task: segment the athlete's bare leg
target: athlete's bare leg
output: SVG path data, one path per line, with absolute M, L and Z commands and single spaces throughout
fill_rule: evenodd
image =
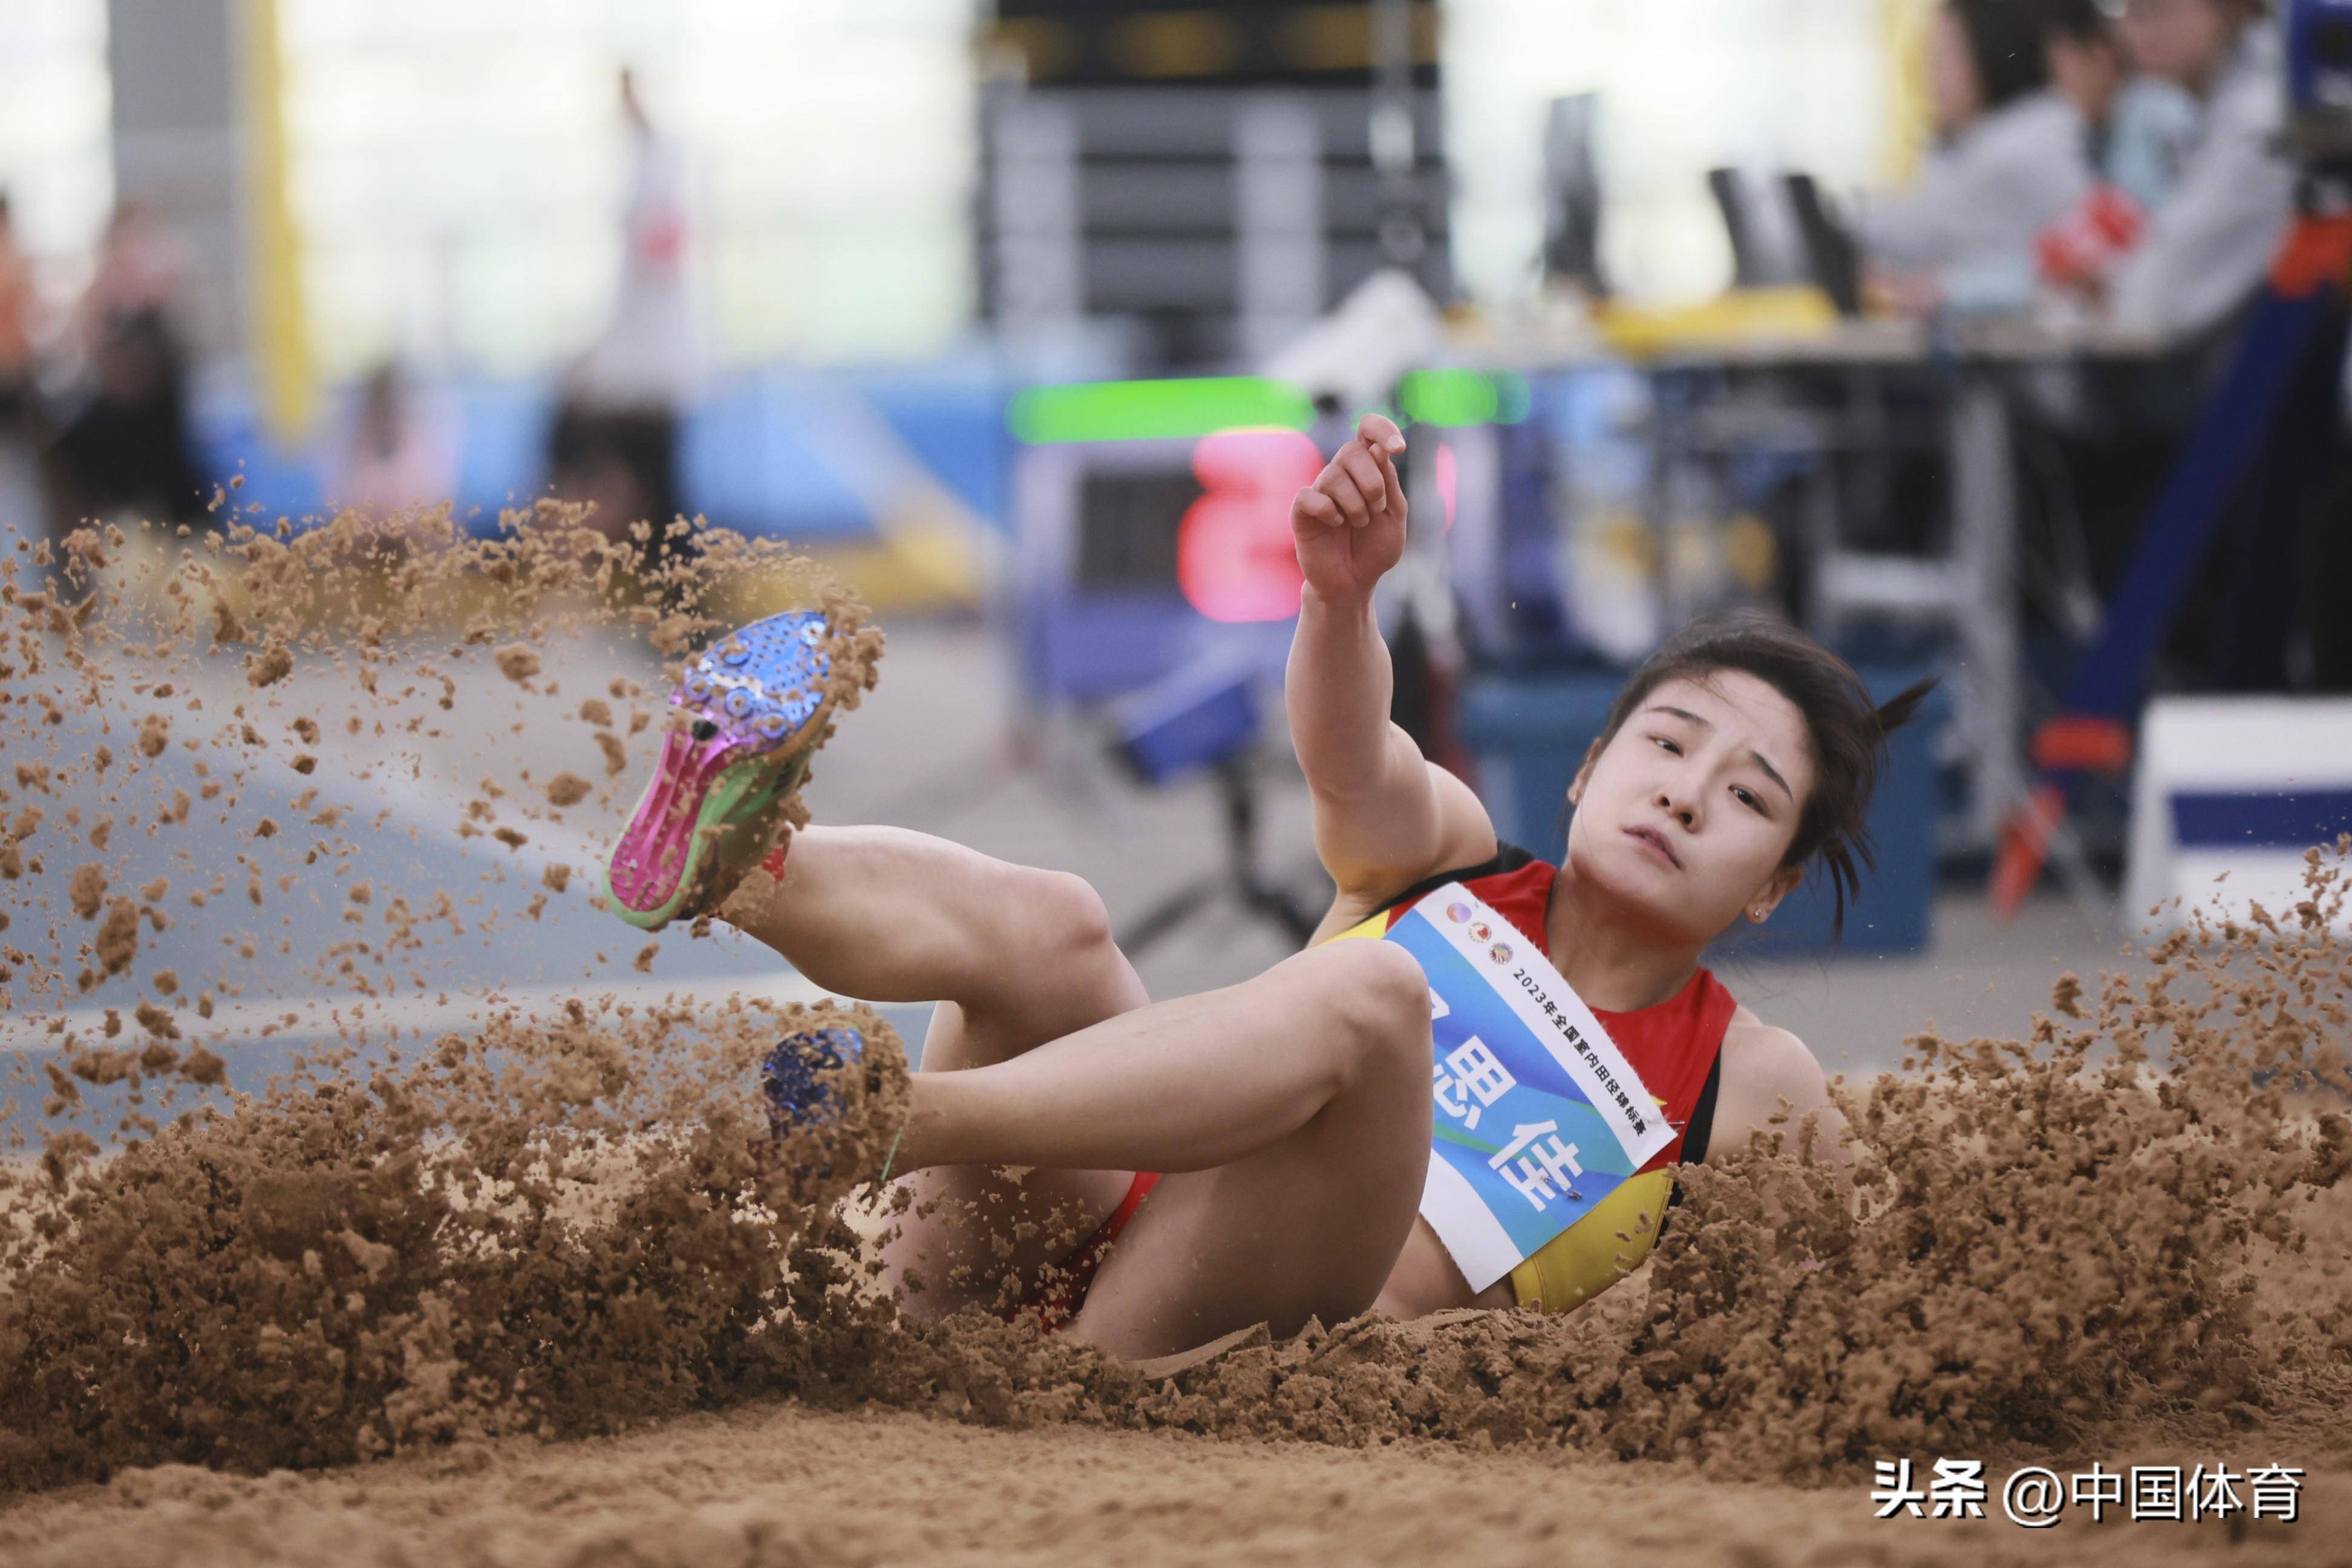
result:
M 1334 1323 L 1372 1306 L 1414 1220 L 1428 1154 L 1429 1024 L 1426 983 L 1412 956 L 1386 943 L 1352 942 L 1309 950 L 1239 985 L 1123 1014 L 1004 1060 L 962 1072 L 918 1075 L 899 1163 L 919 1168 L 1014 1163 L 1073 1169 L 1115 1166 L 1171 1172 L 1113 1249 L 1072 1329 L 1077 1337 L 1118 1354 L 1168 1353 L 1263 1321 L 1286 1335 L 1314 1316 Z
M 1100 897 L 1078 877 L 1008 864 L 934 837 L 886 826 L 810 826 L 793 834 L 779 879 L 754 871 L 721 911 L 722 917 L 782 953 L 815 984 L 835 994 L 877 1002 L 938 1002 L 922 1055 L 923 1077 L 1001 1063 L 1149 1002 L 1140 980 L 1113 942 Z M 995 1303 L 1001 1277 L 1034 1281 L 1106 1217 L 1126 1194 L 1133 1171 L 1044 1167 L 1013 1177 L 993 1163 L 934 1165 L 907 1182 L 915 1200 L 884 1253 L 895 1274 L 924 1283 L 905 1305 L 919 1316 L 942 1315 L 972 1302 Z
M 1104 1265 L 1072 1332 L 1117 1353 L 1148 1355 L 1187 1347 L 1261 1321 L 1286 1334 L 1313 1316 L 1333 1323 L 1371 1307 L 1412 1225 L 1427 1160 L 1428 993 L 1417 963 L 1388 944 L 1346 943 L 1301 953 L 1243 985 L 1154 1005 L 1110 937 L 1098 896 L 1079 879 L 993 860 L 945 840 L 889 827 L 810 828 L 794 835 L 780 881 L 755 874 L 723 912 L 829 991 L 873 1001 L 940 1000 L 898 1160 L 919 1200 L 950 1199 L 929 1217 L 908 1220 L 887 1254 L 894 1269 L 918 1268 L 929 1287 L 908 1304 L 927 1316 L 996 1297 L 986 1280 L 1009 1263 L 1025 1279 L 1058 1260 L 1118 1202 L 1137 1168 L 1169 1172 Z M 1058 1205 L 1070 1223 L 1026 1237 L 971 1221 L 981 1215 L 1043 1219 Z M 1016 1183 L 1000 1173 L 1004 1165 L 1035 1167 Z

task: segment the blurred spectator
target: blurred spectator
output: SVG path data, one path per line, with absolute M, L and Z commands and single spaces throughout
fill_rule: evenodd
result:
M 2284 113 L 2280 42 L 2260 0 L 2128 0 L 2121 23 L 2124 40 L 2140 70 L 2185 89 L 2200 105 L 2200 119 L 2187 144 L 2176 186 L 2150 222 L 2144 240 L 2115 270 L 2109 300 L 2111 316 L 2120 325 L 2174 337 L 2196 335 L 2220 324 L 2254 294 L 2287 223 L 2293 201 L 2294 170 L 2273 147 Z
M 2163 205 L 2175 182 L 2199 114 L 2196 100 L 2177 83 L 2135 70 L 2116 19 L 2122 14 L 2122 0 L 2046 0 L 2049 16 L 2044 51 L 2053 85 L 2074 105 L 2081 118 L 2092 163 L 2102 180 L 2149 214 Z
M 50 448 L 53 521 L 61 531 L 87 519 L 131 516 L 158 522 L 194 522 L 206 516 L 207 485 L 192 452 L 187 415 L 184 351 L 163 311 L 148 308 L 125 316 L 110 316 L 90 354 L 90 386 Z
M 1868 204 L 1859 215 L 1859 237 L 1880 300 L 1905 309 L 1927 310 L 1941 304 L 1948 278 L 1968 268 L 2015 267 L 2032 255 L 2036 234 L 2080 201 L 2093 183 L 2078 118 L 2072 105 L 2048 88 L 2041 8 L 2026 0 L 1946 0 L 1935 16 L 1929 37 L 1929 79 L 1937 142 L 1910 191 Z
M 143 203 L 129 199 L 118 204 L 102 237 L 96 270 L 77 308 L 74 321 L 83 352 L 95 359 L 101 343 L 115 325 L 149 313 L 161 319 L 176 341 L 181 333 L 182 289 L 185 272 L 183 247 L 165 223 Z
M 584 395 L 609 407 L 674 407 L 692 391 L 698 350 L 687 279 L 686 165 L 681 148 L 652 124 L 639 95 L 633 71 L 624 69 L 619 76 L 620 104 L 633 143 L 633 169 L 624 218 L 623 268 L 613 314 L 603 334 L 579 367 L 578 383 Z
M 374 518 L 390 518 L 449 500 L 456 474 L 456 441 L 448 422 L 418 398 L 396 363 L 385 362 L 372 372 L 362 385 L 347 441 L 334 460 L 328 482 L 327 499 L 333 507 L 352 509 Z
M 2103 296 L 2114 268 L 2144 237 L 2150 215 L 2169 195 L 2199 114 L 2195 100 L 2175 84 L 2133 72 L 2114 15 L 2122 0 L 2046 0 L 2045 58 L 2055 89 L 2074 110 L 2095 184 L 2081 202 L 2038 235 L 2034 254 L 1978 265 L 1948 281 L 1944 304 L 1961 313 L 2023 312 L 2032 308 L 2040 287 L 2072 290 L 2095 300 Z
M 0 583 L 30 568 L 14 548 L 15 542 L 41 532 L 43 504 L 32 446 L 37 432 L 34 338 L 37 299 L 28 264 L 17 247 L 6 192 L 0 192 Z
M 558 494 L 596 504 L 596 524 L 615 540 L 640 519 L 654 524 L 653 553 L 664 552 L 664 531 L 677 514 L 677 438 L 679 408 L 693 388 L 698 359 L 685 264 L 687 229 L 684 161 L 678 146 L 658 132 L 644 108 L 631 70 L 619 76 L 620 102 L 635 146 L 635 165 L 625 215 L 623 270 L 613 315 L 600 338 L 574 369 L 551 438 L 551 475 Z
M 12 438 L 25 426 L 30 413 L 34 381 L 33 328 L 36 301 L 30 269 L 16 244 L 7 193 L 0 191 L 0 442 Z
M 75 312 L 85 361 L 79 406 L 69 406 L 49 452 L 53 522 L 62 530 L 89 518 L 131 515 L 160 522 L 197 521 L 206 515 L 207 484 L 194 457 L 187 407 L 187 356 L 180 328 L 178 303 L 183 270 L 176 237 L 143 205 L 125 201 L 107 226 L 95 274 Z

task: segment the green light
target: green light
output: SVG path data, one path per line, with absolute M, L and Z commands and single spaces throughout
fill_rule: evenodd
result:
M 1500 373 L 1493 378 L 1496 385 L 1498 406 L 1496 419 L 1499 423 L 1515 425 L 1525 420 L 1532 411 L 1532 393 L 1525 377 L 1513 373 Z
M 1525 379 L 1507 373 L 1492 375 L 1464 369 L 1421 370 L 1408 374 L 1400 384 L 1398 400 L 1401 409 L 1412 421 L 1445 427 L 1517 422 L 1527 417 L 1532 401 Z
M 1242 426 L 1307 429 L 1315 418 L 1311 400 L 1296 385 L 1259 377 L 1209 377 L 1030 387 L 1017 394 L 1007 407 L 1006 425 L 1015 437 L 1030 445 L 1198 437 Z

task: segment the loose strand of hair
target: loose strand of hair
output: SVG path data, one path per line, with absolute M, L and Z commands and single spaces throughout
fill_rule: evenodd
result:
M 1882 739 L 1912 721 L 1929 695 L 1941 682 L 1942 677 L 1931 675 L 1913 683 L 1885 703 L 1876 708 L 1875 714 Z

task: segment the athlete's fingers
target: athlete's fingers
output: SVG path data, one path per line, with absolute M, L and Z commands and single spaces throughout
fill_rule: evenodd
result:
M 1317 482 L 1317 488 L 1336 502 L 1349 526 L 1360 526 L 1369 520 L 1370 509 L 1363 493 L 1345 468 L 1336 462 L 1326 468 Z
M 1406 442 L 1399 426 L 1387 416 L 1375 413 L 1367 413 L 1362 417 L 1358 427 L 1358 435 L 1368 447 L 1377 451 L 1383 450 L 1392 455 L 1406 450 Z
M 1318 489 L 1310 486 L 1300 490 L 1294 499 L 1294 517 L 1304 517 L 1316 525 L 1326 528 L 1339 527 L 1345 521 L 1337 504 Z
M 1332 461 L 1344 468 L 1366 500 L 1369 510 L 1376 514 L 1388 510 L 1387 486 L 1381 465 L 1360 441 L 1350 441 L 1342 447 Z
M 1380 467 L 1387 499 L 1384 506 L 1390 513 L 1401 520 L 1406 515 L 1407 505 L 1404 486 L 1390 454 L 1375 447 L 1372 454 Z

